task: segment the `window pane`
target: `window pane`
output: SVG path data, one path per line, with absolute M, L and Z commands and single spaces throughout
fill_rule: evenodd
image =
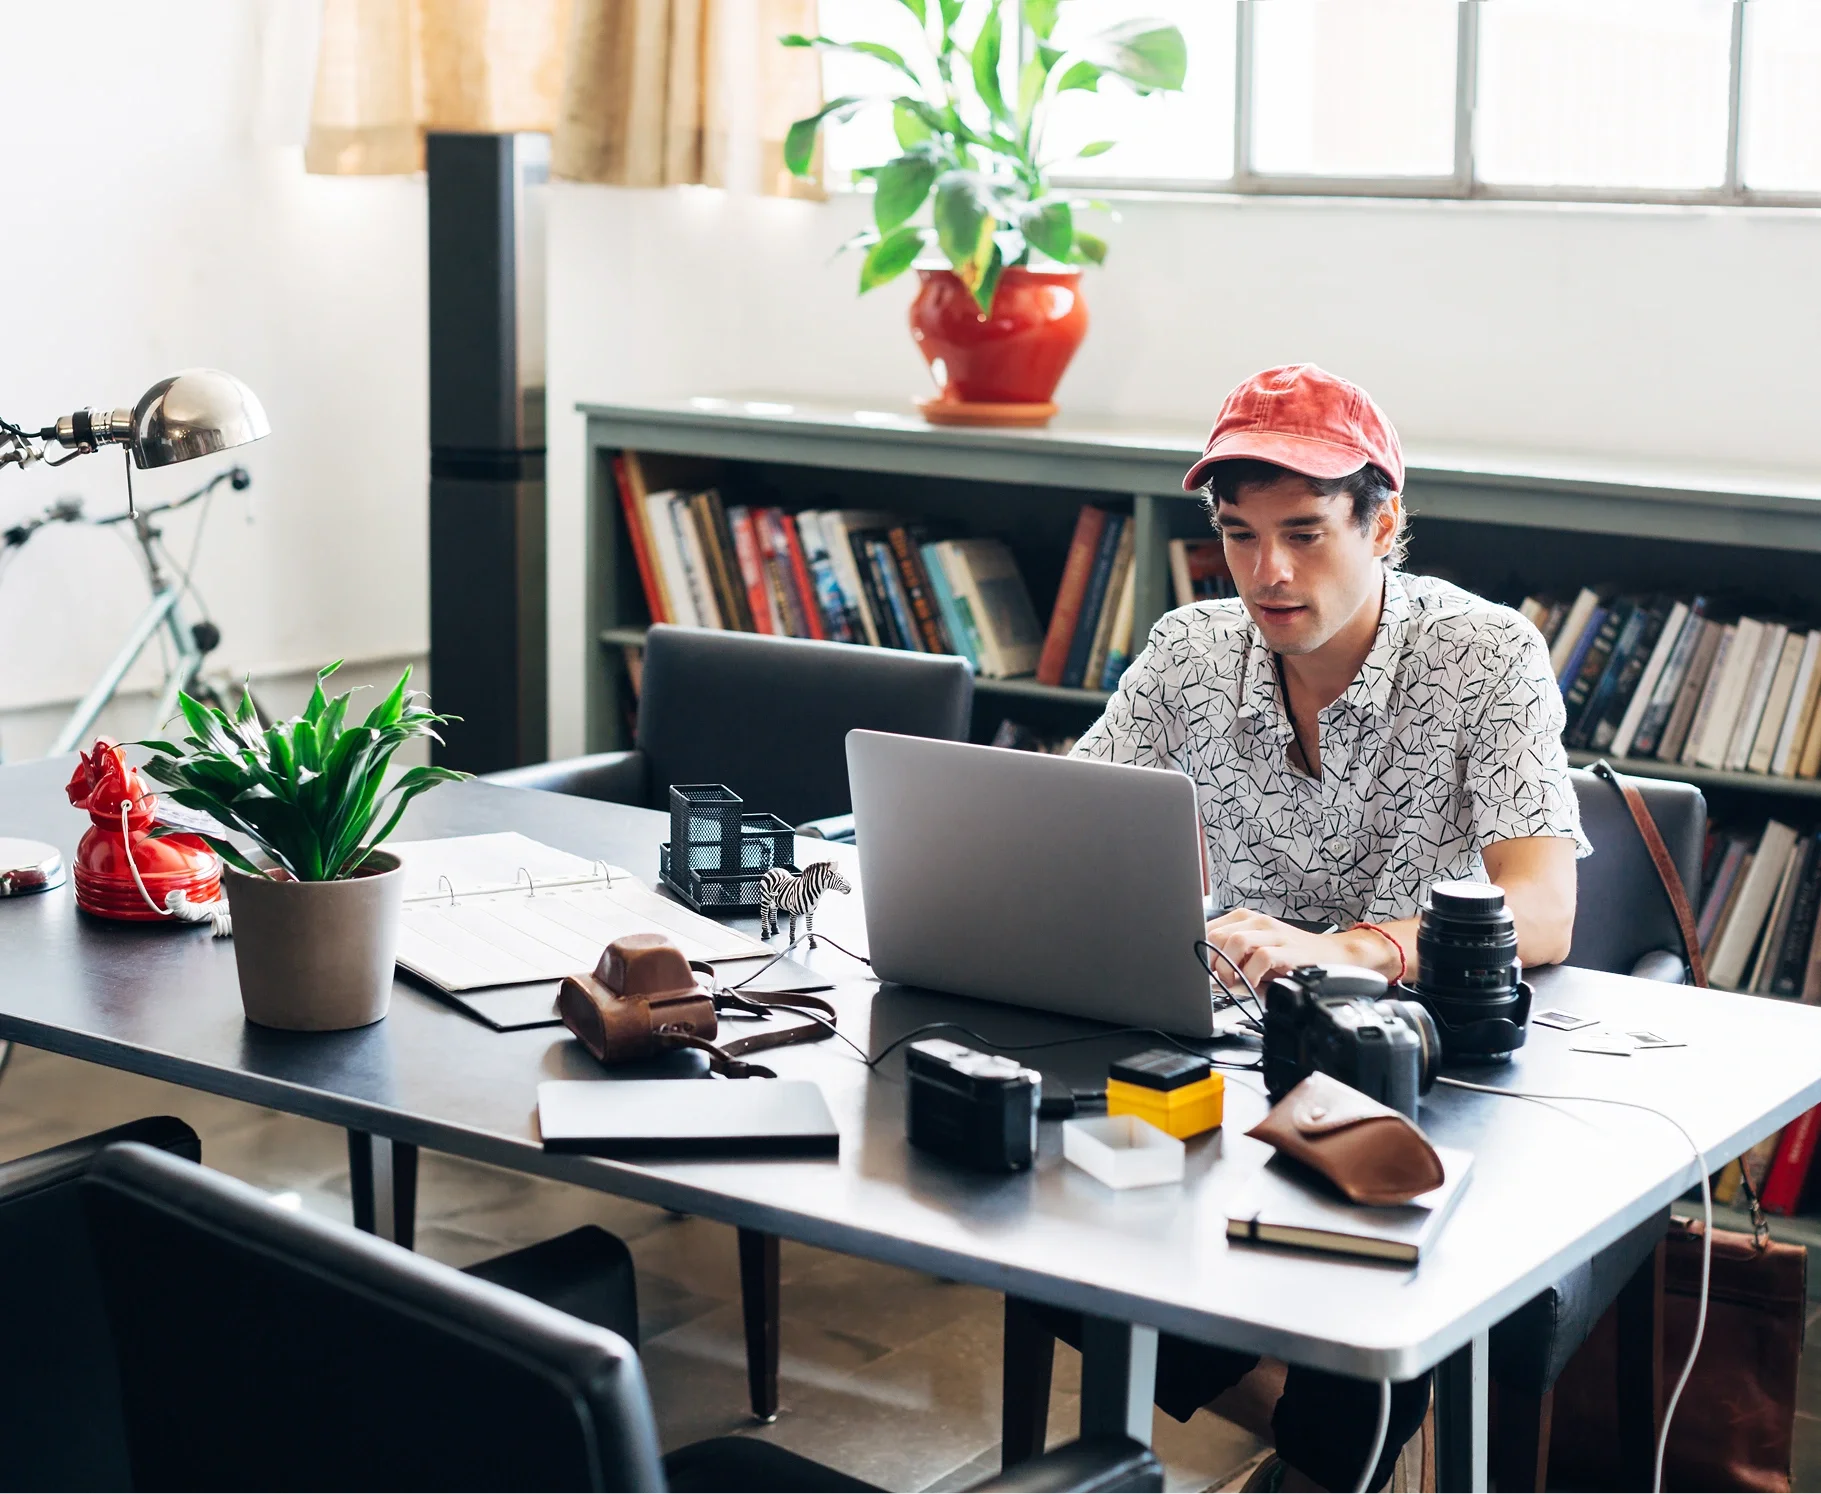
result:
M 1252 6 L 1254 37 L 1252 112 L 1252 169 L 1260 175 L 1375 176 L 1452 176 L 1458 10 L 1453 0 L 1275 0 Z
M 1765 190 L 1821 191 L 1821 9 L 1810 0 L 1753 0 L 1746 8 L 1746 42 L 1741 149 L 1742 180 L 1746 186 Z
M 1725 181 L 1731 9 L 1725 0 L 1501 0 L 1479 8 L 1479 79 L 1475 127 L 1476 172 L 1488 183 L 1552 186 L 1689 189 L 1721 186 Z
M 918 70 L 933 75 L 933 65 L 912 13 L 898 0 L 819 0 L 819 16 L 822 33 L 838 41 L 876 41 L 894 48 Z M 892 126 L 891 107 L 879 104 L 865 109 L 847 122 L 825 128 L 825 180 L 834 190 L 848 186 L 853 169 L 877 165 L 900 154 Z M 905 92 L 908 86 L 895 70 L 876 59 L 826 51 L 821 55 L 824 99 L 853 95 L 881 95 L 889 97 Z M 959 34 L 972 35 L 971 26 Z
M 1141 97 L 1116 80 L 1103 80 L 1097 93 L 1074 90 L 1058 95 L 1042 139 L 1042 158 L 1060 163 L 1056 175 L 1099 180 L 1179 179 L 1224 182 L 1232 176 L 1235 7 L 1232 0 L 1073 0 L 1062 7 L 1053 41 L 1063 47 L 1121 21 L 1141 16 L 1168 21 L 1181 29 L 1187 45 L 1188 67 L 1183 92 Z M 1119 142 L 1113 150 L 1077 163 L 1068 161 L 1081 147 L 1107 138 Z

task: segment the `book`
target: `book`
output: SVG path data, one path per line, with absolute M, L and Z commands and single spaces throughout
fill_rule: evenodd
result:
M 1351 1203 L 1316 1173 L 1280 1156 L 1275 1156 L 1240 1188 L 1228 1205 L 1228 1240 L 1286 1246 L 1410 1264 L 1417 1263 L 1445 1226 L 1471 1178 L 1473 1155 L 1460 1149 L 1437 1146 L 1435 1150 L 1443 1164 L 1445 1180 L 1441 1186 L 1401 1206 L 1365 1206 Z
M 1565 705 L 1584 668 L 1587 655 L 1597 644 L 1611 609 L 1603 604 L 1597 604 L 1589 615 L 1583 632 L 1570 650 L 1567 663 L 1558 677 L 1558 685 L 1564 694 Z M 1575 711 L 1570 706 L 1568 719 L 1572 722 Z
M 751 512 L 742 505 L 727 510 L 727 517 L 735 548 L 735 554 L 747 600 L 747 612 L 753 621 L 755 632 L 770 635 L 782 635 L 784 628 L 767 580 L 762 549 Z
M 1801 977 L 1799 998 L 1805 1005 L 1821 1004 L 1821 916 L 1817 916 L 1815 931 L 1811 935 L 1807 956 L 1807 963 Z
M 955 652 L 947 636 L 926 576 L 919 551 L 923 536 L 922 526 L 898 526 L 890 530 L 887 537 L 912 620 L 926 653 L 942 654 Z
M 844 592 L 837 575 L 818 512 L 805 510 L 794 517 L 803 555 L 828 638 L 846 643 L 861 641 L 857 619 L 850 619 Z
M 1103 690 L 1115 690 L 1132 657 L 1132 645 L 1135 628 L 1136 567 L 1128 566 L 1120 592 L 1106 660 L 1098 685 Z
M 1708 737 L 1714 722 L 1717 701 L 1730 688 L 1729 681 L 1737 657 L 1747 651 L 1751 644 L 1740 642 L 1738 624 L 1728 624 L 1722 629 L 1717 647 L 1702 687 L 1701 695 L 1679 761 L 1692 766 L 1705 751 Z M 1723 756 L 1724 742 L 1716 743 Z
M 1794 776 L 1801 747 L 1811 722 L 1817 699 L 1821 694 L 1821 627 L 1808 632 L 1791 694 L 1790 703 L 1772 759 L 1769 771 L 1776 776 Z
M 866 542 L 879 588 L 893 622 L 893 630 L 901 640 L 898 646 L 908 651 L 927 651 L 905 595 L 888 537 L 875 537 Z
M 1723 909 L 1729 901 L 1742 866 L 1750 852 L 1750 841 L 1741 835 L 1729 838 L 1702 903 L 1697 923 L 1697 940 L 1704 953 L 1711 951 L 1715 932 Z
M 1630 612 L 1619 632 L 1605 670 L 1590 696 L 1570 745 L 1608 751 L 1619 725 L 1665 620 L 1666 605 L 1640 601 Z
M 1787 1216 L 1795 1212 L 1801 1202 L 1814 1154 L 1817 1132 L 1821 1130 L 1821 1106 L 1804 1113 L 1782 1131 L 1776 1154 L 1759 1194 L 1766 1212 Z
M 695 523 L 702 552 L 708 564 L 710 579 L 724 627 L 741 632 L 754 632 L 753 621 L 746 601 L 744 584 L 719 493 L 713 488 L 703 490 L 689 499 L 690 514 Z
M 1728 771 L 1742 771 L 1746 767 L 1781 657 L 1782 648 L 1789 631 L 1785 624 L 1765 623 L 1729 739 L 1723 764 Z
M 1554 635 L 1550 657 L 1551 667 L 1557 678 L 1559 686 L 1565 687 L 1564 679 L 1572 654 L 1586 632 L 1588 623 L 1594 610 L 1602 604 L 1601 594 L 1594 589 L 1583 587 L 1570 606 Z
M 1128 520 L 1122 528 L 1083 674 L 1082 685 L 1087 688 L 1098 688 L 1105 669 L 1120 598 L 1133 574 L 1135 523 Z
M 1653 756 L 1662 740 L 1688 672 L 1696 656 L 1707 627 L 1705 598 L 1697 597 L 1689 604 L 1661 673 L 1649 700 L 1638 720 L 1634 734 L 1626 745 L 1626 755 Z
M 850 545 L 861 581 L 868 610 L 873 620 L 881 646 L 903 649 L 914 648 L 900 633 L 874 550 L 874 541 L 883 534 L 884 530 L 864 529 L 850 531 Z
M 1740 863 L 1733 883 L 1719 909 L 1708 951 L 1718 948 L 1734 914 L 1742 891 L 1748 879 L 1757 855 L 1756 849 L 1749 848 Z M 1711 978 L 1711 958 L 1709 966 Z
M 779 1079 L 757 1084 L 687 1083 L 671 1079 L 617 1079 L 547 1080 L 538 1085 L 538 1125 L 546 1152 L 593 1155 L 626 1159 L 837 1156 L 840 1135 L 819 1086 L 814 1081 Z
M 702 620 L 697 610 L 682 556 L 679 538 L 671 514 L 672 492 L 647 493 L 644 501 L 656 556 L 667 600 L 668 621 L 688 626 L 702 626 Z
M 1083 681 L 1094 634 L 1105 599 L 1112 568 L 1128 518 L 1120 514 L 1108 514 L 1102 528 L 1097 552 L 1082 602 L 1060 683 L 1068 687 L 1079 687 Z
M 1186 606 L 1199 601 L 1219 599 L 1235 595 L 1230 572 L 1224 557 L 1224 546 L 1218 538 L 1171 539 L 1167 548 L 1175 607 Z
M 678 493 L 668 495 L 667 508 L 676 536 L 688 590 L 700 625 L 707 628 L 721 629 L 727 626 L 721 615 L 700 533 L 691 511 L 689 498 Z
M 819 514 L 820 526 L 829 551 L 830 560 L 841 586 L 845 603 L 859 627 L 859 636 L 868 644 L 878 646 L 883 642 L 874 614 L 868 604 L 868 596 L 862 575 L 864 568 L 858 561 L 851 539 L 852 534 L 891 527 L 898 520 L 889 513 L 855 510 L 824 510 Z
M 1705 620 L 1695 653 L 1671 714 L 1667 720 L 1655 756 L 1662 762 L 1688 762 L 1688 743 L 1699 704 L 1705 697 L 1713 663 L 1726 646 L 1729 635 L 1726 627 L 1713 620 Z
M 1744 765 L 1748 772 L 1768 773 L 1779 742 L 1807 642 L 1806 635 L 1790 630 L 1786 630 L 1753 743 Z
M 1048 685 L 1061 684 L 1101 537 L 1109 516 L 1104 510 L 1086 504 L 1079 512 L 1045 639 L 1036 669 L 1037 682 Z
M 1796 777 L 1814 779 L 1821 768 L 1821 704 L 1812 712 L 1810 724 L 1797 758 Z
M 624 521 L 651 621 L 659 623 L 672 621 L 653 545 L 647 510 L 641 495 L 634 487 L 633 466 L 623 454 L 613 457 L 612 468 L 621 502 Z
M 816 589 L 801 545 L 798 527 L 790 517 L 777 510 L 771 510 L 775 516 L 776 532 L 782 538 L 783 557 L 788 567 L 788 578 L 795 595 L 807 637 L 823 641 L 829 636 Z
M 1766 988 L 1769 995 L 1796 999 L 1802 992 L 1818 913 L 1821 909 L 1821 837 L 1809 836 L 1804 843 L 1804 858 L 1785 933 L 1780 943 L 1776 964 Z
M 1750 869 L 1743 875 L 1735 906 L 1719 934 L 1709 969 L 1710 983 L 1725 989 L 1741 990 L 1749 962 L 1763 930 L 1795 840 L 1795 830 L 1775 819 L 1767 822 Z
M 1691 613 L 1691 605 L 1677 601 L 1671 604 L 1658 629 L 1655 641 L 1630 693 L 1609 744 L 1595 744 L 1599 751 L 1609 746 L 1613 756 L 1622 758 L 1630 755 L 1646 714 L 1654 705 L 1656 694 L 1677 648 Z
M 815 637 L 808 609 L 814 605 L 806 584 L 800 587 L 793 562 L 785 517 L 779 509 L 769 507 L 753 510 L 753 518 L 759 540 L 767 586 L 786 635 L 805 639 Z
M 947 632 L 956 652 L 967 661 L 977 674 L 981 671 L 977 640 L 971 626 L 960 610 L 945 564 L 936 544 L 927 542 L 921 548 L 923 567 Z
M 1611 662 L 1618 640 L 1636 609 L 1636 604 L 1627 599 L 1617 599 L 1602 615 L 1596 610 L 1601 622 L 1586 650 L 1578 650 L 1579 666 L 1564 696 L 1565 716 L 1564 740 L 1571 746 L 1584 746 L 1582 727 L 1593 695 Z
M 1801 862 L 1807 843 L 1805 837 L 1793 841 L 1787 854 L 1756 953 L 1752 959 L 1749 972 L 1744 981 L 1744 989 L 1756 994 L 1767 994 L 1783 938 L 1787 932 L 1790 906 L 1800 874 Z
M 1045 640 L 1022 575 L 1008 546 L 1000 539 L 978 538 L 948 542 L 941 547 L 949 561 L 959 604 L 966 609 L 979 633 L 992 677 L 1003 678 L 1029 675 L 1037 668 Z

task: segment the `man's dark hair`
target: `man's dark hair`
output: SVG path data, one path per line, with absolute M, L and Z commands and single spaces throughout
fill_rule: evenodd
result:
M 1215 463 L 1202 490 L 1207 514 L 1217 533 L 1220 527 L 1220 504 L 1238 504 L 1240 489 L 1251 486 L 1268 486 L 1290 476 L 1299 479 L 1317 496 L 1327 498 L 1343 494 L 1351 496 L 1352 518 L 1361 533 L 1368 533 L 1377 514 L 1397 492 L 1384 472 L 1370 463 L 1343 477 L 1328 479 L 1310 477 L 1266 461 L 1246 457 Z M 1401 524 L 1385 563 L 1395 566 L 1403 561 L 1407 543 L 1406 526 Z

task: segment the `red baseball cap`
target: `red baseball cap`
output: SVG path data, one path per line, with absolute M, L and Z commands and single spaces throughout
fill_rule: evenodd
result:
M 1330 479 L 1347 476 L 1368 463 L 1380 469 L 1401 494 L 1405 475 L 1400 443 L 1393 425 L 1361 388 L 1310 363 L 1268 369 L 1243 382 L 1228 395 L 1207 441 L 1205 453 L 1183 479 L 1183 490 L 1194 493 L 1206 483 L 1210 469 L 1218 462 L 1243 458 L 1262 460 L 1311 478 Z

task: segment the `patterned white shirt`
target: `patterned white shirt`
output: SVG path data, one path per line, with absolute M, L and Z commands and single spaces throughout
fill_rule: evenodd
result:
M 1387 570 L 1383 608 L 1374 642 L 1355 681 L 1319 715 L 1319 780 L 1290 766 L 1294 731 L 1285 710 L 1275 658 L 1239 600 L 1196 603 L 1165 615 L 1073 755 L 1180 770 L 1196 781 L 1216 905 L 1346 924 L 1413 917 L 1428 886 L 1439 880 L 1485 878 L 1481 852 L 1488 844 L 1523 837 L 1570 837 L 1588 855 L 1561 738 L 1565 711 L 1541 633 L 1520 615 L 1439 580 Z

